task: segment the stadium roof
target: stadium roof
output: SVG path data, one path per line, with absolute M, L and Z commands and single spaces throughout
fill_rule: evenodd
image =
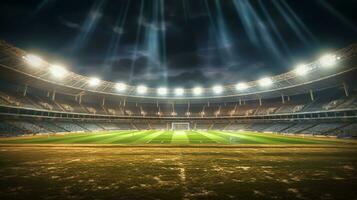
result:
M 244 88 L 237 88 L 237 83 L 233 84 L 216 87 L 215 91 L 212 87 L 194 88 L 183 88 L 182 95 L 177 95 L 174 88 L 152 88 L 144 86 L 137 86 L 127 85 L 101 80 L 95 77 L 89 77 L 80 75 L 63 68 L 59 65 L 32 55 L 1 40 L 0 45 L 0 66 L 2 78 L 14 81 L 34 87 L 66 94 L 75 95 L 92 95 L 115 96 L 130 99 L 140 98 L 160 100 L 195 100 L 207 99 L 238 98 L 251 99 L 277 97 L 283 95 L 294 95 L 308 92 L 310 90 L 319 90 L 336 86 L 341 85 L 345 77 L 355 73 L 356 66 L 354 65 L 357 51 L 357 45 L 355 44 L 332 53 L 328 56 L 311 63 L 300 66 L 296 69 L 285 73 L 244 83 Z M 336 67 L 329 66 L 330 62 L 334 62 L 336 58 Z M 217 92 L 218 88 L 221 91 Z

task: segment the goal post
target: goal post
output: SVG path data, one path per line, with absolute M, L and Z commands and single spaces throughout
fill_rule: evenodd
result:
M 190 130 L 190 123 L 188 122 L 172 122 L 171 126 L 171 130 L 175 131 L 176 130 Z

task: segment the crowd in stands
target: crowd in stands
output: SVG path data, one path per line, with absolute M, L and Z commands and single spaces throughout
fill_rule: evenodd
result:
M 167 130 L 171 128 L 171 122 L 132 122 L 128 121 L 112 122 L 67 122 L 41 121 L 7 120 L 0 123 L 0 132 L 1 136 L 12 136 L 26 134 L 54 133 L 69 132 L 87 132 L 109 130 L 145 130 L 150 129 L 163 130 Z M 264 132 L 285 133 L 307 134 L 316 135 L 333 135 L 341 137 L 357 137 L 357 123 L 349 122 L 339 123 L 341 122 L 331 123 L 322 122 L 320 123 L 302 122 L 296 123 L 298 122 L 254 123 L 224 122 L 220 121 L 216 122 L 212 121 L 198 121 L 194 122 L 191 122 L 190 129 L 203 130 L 218 130 L 239 131 L 243 130 L 248 131 Z
M 180 104 L 144 103 L 128 102 L 125 104 L 109 101 L 104 105 L 99 102 L 82 102 L 80 103 L 73 98 L 66 97 L 62 97 L 52 100 L 48 97 L 41 96 L 34 94 L 29 94 L 25 96 L 21 93 L 0 91 L 0 105 L 40 109 L 45 110 L 57 111 L 75 113 L 83 113 L 97 115 L 137 116 L 173 117 L 209 117 L 232 116 L 242 116 L 284 114 L 304 112 L 322 111 L 338 109 L 357 109 L 357 95 L 351 95 L 347 97 L 340 94 L 336 95 L 332 94 L 324 94 L 320 97 L 312 101 L 307 97 L 291 97 L 283 103 L 280 98 L 273 100 L 262 100 L 262 106 L 256 101 L 247 101 L 223 103 L 204 103 Z
M 247 101 L 212 103 L 207 102 L 199 103 L 182 104 L 157 103 L 119 102 L 107 101 L 105 105 L 104 102 L 89 102 L 83 101 L 80 103 L 75 98 L 62 95 L 55 99 L 51 99 L 49 95 L 39 95 L 32 93 L 27 94 L 10 91 L 0 91 L 0 106 L 7 108 L 12 107 L 21 107 L 40 112 L 45 110 L 58 111 L 68 113 L 80 113 L 91 114 L 95 120 L 95 115 L 133 116 L 142 117 L 146 116 L 153 117 L 197 117 L 202 118 L 206 117 L 217 118 L 208 120 L 202 119 L 196 119 L 193 121 L 189 119 L 191 129 L 214 130 L 245 130 L 265 132 L 315 134 L 322 135 L 336 135 L 342 137 L 357 137 L 357 123 L 353 121 L 345 122 L 324 122 L 310 121 L 298 122 L 294 121 L 284 122 L 274 122 L 267 120 L 266 123 L 257 122 L 245 123 L 233 122 L 230 120 L 223 121 L 218 119 L 220 116 L 264 116 L 304 112 L 305 113 L 320 111 L 344 109 L 355 112 L 357 108 L 357 95 L 352 93 L 347 97 L 340 93 L 336 94 L 332 92 L 319 95 L 312 101 L 307 95 L 304 97 L 290 97 L 283 102 L 279 99 L 272 99 L 262 100 L 262 104 L 257 101 Z M 67 121 L 59 119 L 43 120 L 38 119 L 34 120 L 8 119 L 0 121 L 0 132 L 1 136 L 8 135 L 37 134 L 46 133 L 77 132 L 85 132 L 107 130 L 132 130 L 161 129 L 171 129 L 171 121 L 150 120 L 149 118 L 137 119 L 133 120 L 129 119 L 118 121 L 91 122 L 77 121 Z

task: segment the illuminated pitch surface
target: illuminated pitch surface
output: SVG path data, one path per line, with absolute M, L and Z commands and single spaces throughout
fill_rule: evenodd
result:
M 15 140 L 2 138 L 1 143 L 12 141 L 13 144 L 0 144 L 0 199 L 56 199 L 125 199 L 270 199 L 356 199 L 357 171 L 357 143 L 330 139 L 322 140 L 287 137 L 270 134 L 238 133 L 209 131 L 196 133 L 187 132 L 145 131 L 126 132 L 122 131 L 105 134 L 81 135 L 74 134 L 65 136 L 24 138 Z M 231 138 L 226 134 L 233 134 L 242 139 L 231 145 L 218 145 L 217 141 L 230 143 Z M 128 146 L 129 143 L 138 146 Z M 29 144 L 21 144 L 25 141 Z
M 107 132 L 85 133 L 69 134 L 61 135 L 61 134 L 46 136 L 48 135 L 0 139 L 0 143 L 21 144 L 124 144 L 133 145 L 156 144 L 170 144 L 179 145 L 202 144 L 210 145 L 249 144 L 264 144 L 268 145 L 273 144 L 342 144 L 350 142 L 345 140 L 323 139 L 308 137 L 303 138 L 301 137 L 292 137 L 274 134 L 264 134 L 238 131 L 234 132 L 228 131 L 175 131 L 153 130 L 134 131 L 130 130 L 131 131 L 119 131 Z

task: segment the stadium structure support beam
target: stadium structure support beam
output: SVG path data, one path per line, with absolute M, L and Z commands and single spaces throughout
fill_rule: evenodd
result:
M 349 87 L 348 86 L 344 81 L 343 86 L 346 98 L 347 97 L 349 96 Z
M 105 105 L 106 100 L 104 96 L 102 99 L 102 106 L 106 106 Z
M 23 92 L 23 96 L 26 96 L 27 94 L 28 85 L 26 84 L 25 84 Z
M 309 90 L 310 96 L 311 101 L 314 101 L 314 94 L 312 90 Z
M 239 105 L 242 105 L 242 100 L 243 99 L 239 98 Z
M 285 104 L 285 99 L 283 94 L 281 95 L 282 101 L 282 103 Z
M 54 100 L 55 102 L 56 94 L 56 90 L 53 90 L 51 98 L 53 102 Z
M 262 106 L 262 99 L 263 98 L 259 97 L 259 105 Z
M 78 102 L 80 105 L 82 101 L 82 95 L 79 95 Z

